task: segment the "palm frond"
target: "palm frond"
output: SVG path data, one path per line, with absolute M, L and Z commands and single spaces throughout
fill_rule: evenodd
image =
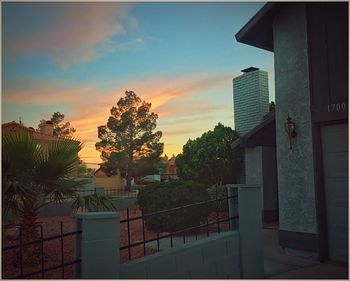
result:
M 64 178 L 68 178 L 73 173 L 76 168 L 78 161 L 78 153 L 81 149 L 82 145 L 79 141 L 72 139 L 66 139 L 58 141 L 51 144 L 47 150 L 40 159 L 40 162 L 37 163 L 36 173 L 35 178 L 42 184 L 47 186 L 54 185 L 55 182 L 60 180 Z
M 78 209 L 82 209 L 84 211 L 117 211 L 117 210 L 113 203 L 112 198 L 106 195 L 102 194 L 92 194 L 83 196 L 79 194 L 78 193 L 75 199 L 72 204 L 72 208 L 78 210 Z
M 18 181 L 26 181 L 31 179 L 33 174 L 33 170 L 35 169 L 35 165 L 38 159 L 42 152 L 42 148 L 40 144 L 38 144 L 28 132 L 21 130 L 20 131 L 11 133 L 4 134 L 2 140 L 2 155 L 3 173 L 2 178 L 17 178 Z M 22 175 L 19 178 L 18 175 Z

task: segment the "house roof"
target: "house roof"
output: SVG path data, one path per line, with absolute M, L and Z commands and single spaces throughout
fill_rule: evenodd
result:
M 50 141 L 65 140 L 65 138 L 55 136 L 39 132 L 38 132 L 33 129 L 26 127 L 25 126 L 14 121 L 11 122 L 2 124 L 2 130 L 6 129 L 9 130 L 14 129 L 12 130 L 20 129 L 24 130 L 30 133 L 36 141 L 37 140 Z
M 231 148 L 244 147 L 267 146 L 276 146 L 276 139 L 275 116 L 275 111 L 272 111 L 265 115 L 263 121 L 258 125 L 235 141 L 231 144 Z
M 236 34 L 235 37 L 237 41 L 242 43 L 260 48 L 265 50 L 272 51 L 274 50 L 273 43 L 273 16 L 276 11 L 280 7 L 280 3 L 273 2 L 269 2 L 262 7 Z

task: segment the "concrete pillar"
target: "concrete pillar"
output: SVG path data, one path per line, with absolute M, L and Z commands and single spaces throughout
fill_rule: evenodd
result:
M 238 215 L 238 198 L 229 198 L 228 201 L 229 217 L 239 216 Z M 238 194 L 238 191 L 234 184 L 228 184 L 226 185 L 228 197 L 234 196 Z M 229 222 L 230 230 L 238 230 L 239 225 L 238 224 L 238 219 L 230 219 Z
M 238 189 L 238 202 L 239 224 L 240 244 L 241 266 L 242 278 L 257 279 L 264 278 L 264 263 L 262 233 L 261 203 L 261 193 L 260 186 L 247 184 L 243 185 L 235 185 Z
M 76 243 L 76 257 L 81 259 L 81 263 L 76 267 L 76 278 L 85 279 L 119 279 L 120 253 L 120 218 L 119 213 L 109 212 L 89 212 L 87 213 L 79 213 L 76 215 L 77 223 L 77 230 L 81 230 L 82 232 Z

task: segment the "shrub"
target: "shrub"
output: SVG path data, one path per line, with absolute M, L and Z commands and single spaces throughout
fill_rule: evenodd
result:
M 177 181 L 172 181 L 170 182 L 153 184 L 142 189 L 140 191 L 137 198 L 137 202 L 143 214 L 148 214 L 195 203 L 209 200 L 209 195 L 205 186 L 193 182 Z M 201 222 L 205 222 L 210 211 L 210 206 L 205 204 L 197 206 L 193 206 L 151 216 L 145 218 L 145 224 L 147 229 L 156 232 L 173 232 L 194 226 L 198 226 Z
M 214 185 L 208 188 L 208 193 L 210 197 L 210 199 L 214 199 L 218 198 L 218 199 L 222 198 L 227 197 L 227 190 L 226 186 L 222 185 Z M 219 200 L 216 202 L 214 202 L 212 203 L 213 211 L 220 212 L 227 212 L 228 208 L 227 201 L 227 199 L 223 200 Z

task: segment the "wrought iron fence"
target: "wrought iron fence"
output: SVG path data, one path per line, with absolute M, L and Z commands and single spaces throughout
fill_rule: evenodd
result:
M 44 279 L 48 277 L 53 278 L 69 279 L 74 278 L 74 269 L 71 267 L 68 273 L 66 267 L 76 265 L 82 261 L 79 259 L 74 259 L 74 245 L 80 237 L 82 231 L 63 232 L 63 221 L 60 224 L 60 233 L 56 235 L 48 237 L 44 237 L 43 225 L 36 225 L 35 230 L 39 229 L 39 238 L 33 241 L 25 241 L 24 235 L 26 235 L 22 226 L 12 226 L 11 228 L 17 230 L 16 241 L 20 242 L 12 246 L 13 243 L 3 241 L 2 254 L 2 278 L 9 279 L 15 279 L 38 278 Z M 66 261 L 67 255 L 71 257 L 72 260 Z M 52 241 L 55 245 L 46 245 Z M 49 254 L 46 250 L 46 256 L 45 253 L 46 248 L 50 249 Z M 64 238 L 68 238 L 69 240 L 64 243 Z M 67 250 L 67 244 L 72 245 Z M 3 233 L 7 228 L 3 226 Z M 48 272 L 51 272 L 50 276 L 46 276 Z
M 209 235 L 215 233 L 219 234 L 232 229 L 237 222 L 238 215 L 230 215 L 229 204 L 229 200 L 237 199 L 238 195 L 226 196 L 205 201 L 169 209 L 147 214 L 143 214 L 135 216 L 131 216 L 130 212 L 129 208 L 125 209 L 124 215 L 122 211 L 121 228 L 122 236 L 126 237 L 121 242 L 121 261 L 123 262 L 151 254 L 161 250 L 161 240 L 168 239 L 168 243 L 162 243 L 167 244 L 164 248 L 173 248 L 175 244 L 179 244 L 179 238 L 182 245 L 190 241 L 195 241 L 201 238 L 211 236 Z M 210 206 L 214 211 L 210 212 L 206 218 L 205 223 L 189 227 L 166 233 L 153 233 L 146 228 L 145 224 L 145 220 L 150 217 L 178 211 L 188 208 L 198 207 L 204 205 Z M 137 232 L 134 228 L 141 228 L 141 235 L 135 236 Z M 154 247 L 148 247 L 152 242 Z M 133 255 L 133 249 L 138 250 Z M 223 201 L 226 207 L 222 207 Z M 131 209 L 131 212 L 138 212 Z
M 132 190 L 128 191 L 128 190 L 115 189 L 111 188 L 112 189 L 100 188 L 96 188 L 92 189 L 78 189 L 76 190 L 79 194 L 83 196 L 101 193 L 112 197 L 125 198 L 136 198 L 138 193 L 138 190 Z

